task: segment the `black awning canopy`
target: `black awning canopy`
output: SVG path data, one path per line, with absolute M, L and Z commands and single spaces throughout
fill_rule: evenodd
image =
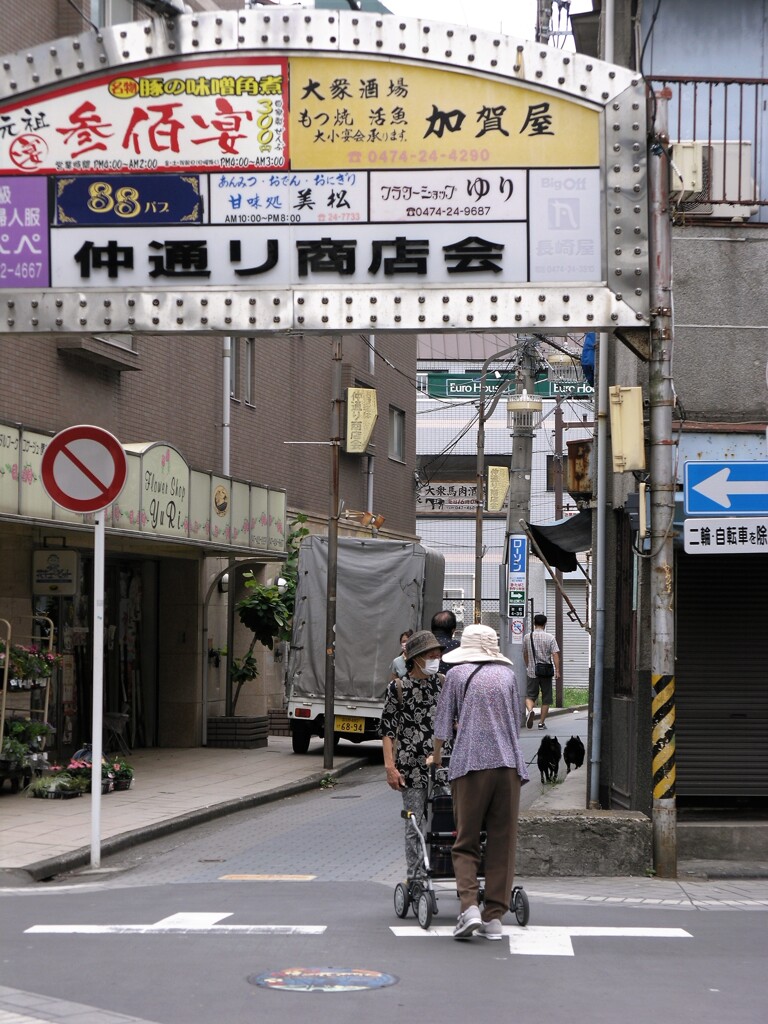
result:
M 592 510 L 585 510 L 550 525 L 535 525 L 527 522 L 527 527 L 546 561 L 555 568 L 564 572 L 577 571 L 578 563 L 575 553 L 588 550 L 592 547 Z

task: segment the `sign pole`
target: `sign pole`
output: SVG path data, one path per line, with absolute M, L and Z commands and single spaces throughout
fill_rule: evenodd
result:
M 94 425 L 80 424 L 60 430 L 46 446 L 41 465 L 41 474 L 43 486 L 50 498 L 67 510 L 82 514 L 94 513 L 93 626 L 91 780 L 91 867 L 98 868 L 100 864 L 100 821 L 102 786 L 103 716 L 104 581 L 105 573 L 105 528 L 106 510 L 120 493 L 127 477 L 127 461 L 125 452 L 117 438 L 109 432 Z
M 95 516 L 93 584 L 93 669 L 92 719 L 91 834 L 91 868 L 100 867 L 100 830 L 102 783 L 103 678 L 105 543 L 105 510 L 100 510 Z
M 340 449 L 342 434 L 342 341 L 340 336 L 333 341 L 331 435 L 331 461 L 330 502 L 328 528 L 328 553 L 326 607 L 325 713 L 324 718 L 324 769 L 329 770 L 333 768 L 334 760 L 335 688 L 335 649 L 338 557 L 339 493 Z

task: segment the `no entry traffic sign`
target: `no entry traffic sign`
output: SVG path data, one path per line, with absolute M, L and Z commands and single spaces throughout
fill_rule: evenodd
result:
M 77 425 L 64 429 L 55 435 L 45 450 L 42 460 L 42 483 L 47 493 L 58 505 L 72 512 L 88 513 L 100 511 L 112 503 L 122 490 L 127 476 L 127 460 L 124 450 L 116 437 L 100 427 L 89 425 Z

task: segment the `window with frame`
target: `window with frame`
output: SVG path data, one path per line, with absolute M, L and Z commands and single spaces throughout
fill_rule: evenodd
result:
M 230 399 L 249 405 L 254 405 L 255 349 L 255 338 L 251 337 L 235 336 L 231 338 L 230 365 Z
M 243 358 L 244 362 L 243 369 L 243 392 L 242 397 L 245 404 L 254 405 L 254 385 L 255 363 L 255 339 L 251 337 L 243 338 Z
M 239 400 L 240 384 L 240 374 L 239 370 L 240 364 L 240 337 L 232 337 L 230 342 L 231 346 L 230 353 L 230 397 L 234 400 Z
M 405 463 L 405 412 L 393 406 L 389 406 L 389 458 Z

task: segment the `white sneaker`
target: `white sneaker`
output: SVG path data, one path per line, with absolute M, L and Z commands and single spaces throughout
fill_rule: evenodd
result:
M 478 930 L 482 925 L 482 921 L 480 911 L 477 906 L 471 906 L 459 915 L 452 935 L 456 939 L 470 938 L 474 932 Z
M 503 928 L 500 919 L 493 919 L 486 922 L 483 922 L 477 932 L 478 935 L 490 940 L 500 940 L 503 936 Z

